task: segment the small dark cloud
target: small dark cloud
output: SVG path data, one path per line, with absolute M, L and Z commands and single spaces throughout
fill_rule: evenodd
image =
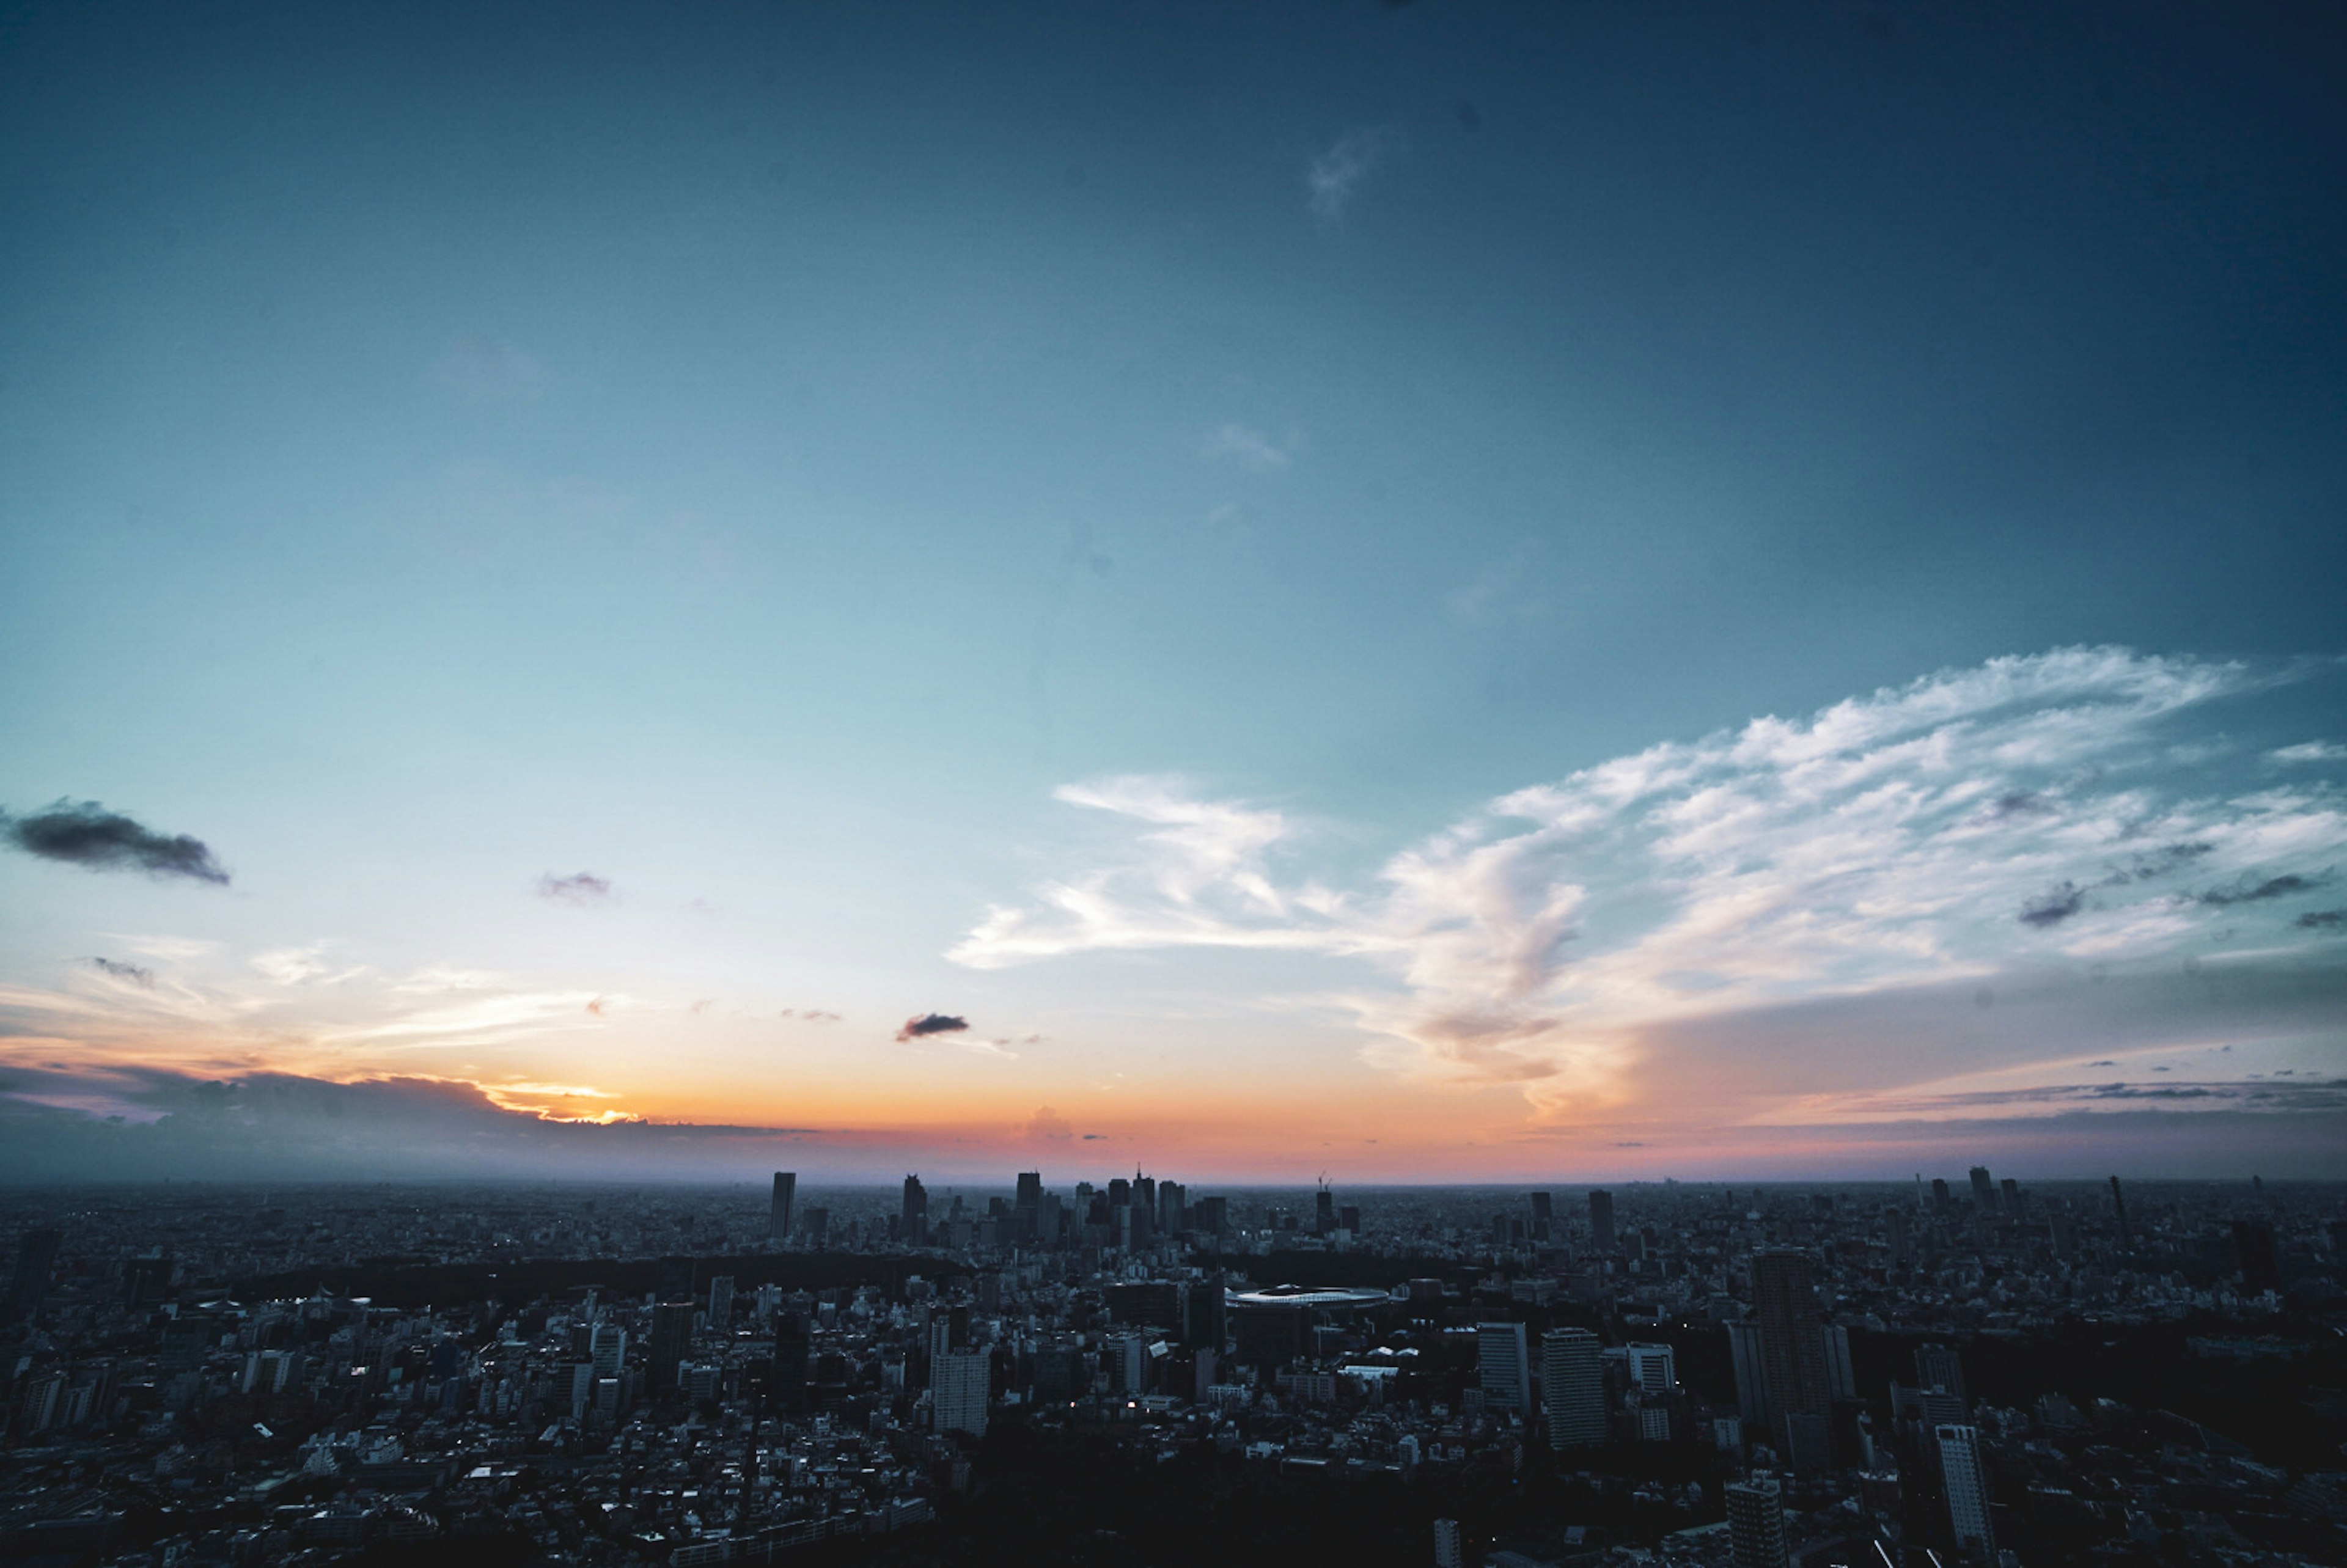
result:
M 15 847 L 40 857 L 97 869 L 137 869 L 157 877 L 177 876 L 225 886 L 231 879 L 204 842 L 191 836 L 158 834 L 127 816 L 106 810 L 98 802 L 61 800 L 43 810 L 22 817 L 0 813 L 0 830 Z
M 2024 790 L 2016 790 L 2003 794 L 1992 801 L 1983 815 L 1988 821 L 2002 821 L 2054 815 L 2055 807 L 2038 792 Z
M 558 876 L 549 873 L 541 876 L 537 885 L 539 895 L 548 899 L 578 907 L 592 906 L 609 899 L 612 892 L 612 884 L 607 879 L 584 871 L 566 876 Z
M 2294 874 L 2284 874 L 2260 880 L 2246 876 L 2227 888 L 2214 888 L 2193 896 L 2193 901 L 2207 907 L 2220 907 L 2276 898 L 2311 890 L 2319 885 L 2318 880 Z
M 2093 1061 L 2088 1063 L 2088 1067 L 2106 1067 L 2117 1065 L 2115 1060 L 2106 1059 Z
M 967 1030 L 970 1026 L 965 1018 L 932 1012 L 907 1019 L 895 1038 L 900 1042 L 935 1035 Z
M 1081 1134 L 1081 1141 L 1104 1141 L 1105 1135 L 1095 1133 Z
M 2021 923 L 2039 928 L 2054 927 L 2077 914 L 2083 908 L 2084 892 L 2073 883 L 2065 881 L 2025 903 L 2018 917 Z
M 1618 1148 L 1641 1148 L 1648 1146 L 1646 1143 L 1640 1141 L 1617 1141 L 1612 1145 Z
M 2214 845 L 2207 842 L 2194 841 L 2168 845 L 2140 856 L 2126 874 L 2135 880 L 2145 880 L 2173 871 L 2213 851 Z
M 94 955 L 85 961 L 107 976 L 151 989 L 156 981 L 152 971 L 141 966 Z
M 2293 923 L 2299 927 L 2309 929 L 2339 929 L 2347 927 L 2347 909 L 2332 909 L 2301 913 Z

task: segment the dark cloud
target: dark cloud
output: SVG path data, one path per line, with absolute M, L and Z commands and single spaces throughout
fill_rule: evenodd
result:
M 0 830 L 15 847 L 40 857 L 99 869 L 138 869 L 158 877 L 177 876 L 225 886 L 231 879 L 204 842 L 189 835 L 169 835 L 153 832 L 129 817 L 106 810 L 98 802 L 60 800 L 44 810 L 21 817 L 0 813 Z
M 1095 1133 L 1081 1134 L 1081 1141 L 1102 1141 L 1105 1140 L 1105 1135 Z
M 1642 1148 L 1649 1146 L 1645 1141 L 1625 1140 L 1615 1142 L 1613 1146 L 1620 1148 Z
M 580 907 L 591 906 L 607 900 L 612 893 L 612 886 L 608 879 L 583 871 L 568 876 L 558 876 L 549 873 L 541 876 L 537 885 L 539 895 L 548 899 Z
M 2054 815 L 2055 808 L 2039 793 L 2027 790 L 2016 790 L 2004 794 L 1992 802 L 1981 815 L 1984 820 L 2000 821 Z
M 2121 874 L 2121 879 L 2143 881 L 2171 872 L 2213 851 L 2214 845 L 2207 842 L 2195 841 L 2172 844 L 2139 856 L 2127 871 Z
M 2053 927 L 2081 911 L 2085 894 L 2075 883 L 2065 881 L 2025 904 L 2018 917 L 2021 923 L 2041 928 Z
M 2212 889 L 2193 896 L 2193 901 L 2207 907 L 2222 907 L 2239 904 L 2257 902 L 2311 890 L 2320 885 L 2319 880 L 2294 874 L 2285 874 L 2260 880 L 2245 876 L 2229 888 Z
M 934 1035 L 967 1030 L 969 1027 L 967 1019 L 933 1012 L 907 1020 L 895 1038 L 900 1042 Z
M 605 1016 L 609 1006 L 609 998 L 599 996 L 585 1003 L 585 1011 L 590 1015 L 598 1017 Z
M 2347 908 L 2331 910 L 2311 911 L 2300 915 L 2294 923 L 2299 927 L 2309 929 L 2336 929 L 2347 927 Z
M 155 982 L 154 973 L 146 968 L 131 963 L 93 955 L 85 961 L 94 968 L 110 977 L 151 989 Z

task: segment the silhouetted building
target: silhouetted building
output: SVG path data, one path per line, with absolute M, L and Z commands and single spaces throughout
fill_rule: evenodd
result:
M 2272 1227 L 2264 1222 L 2252 1220 L 2234 1220 L 2230 1227 L 2239 1260 L 2243 1293 L 2250 1295 L 2280 1291 L 2281 1283 L 2276 1243 Z
M 1790 1249 L 1765 1249 L 1753 1255 L 1752 1268 L 1755 1317 L 1759 1327 L 1762 1369 L 1771 1417 L 1779 1419 L 1788 1414 L 1825 1415 L 1831 1409 L 1832 1382 L 1823 1331 L 1826 1327 L 1815 1297 L 1812 1260 L 1806 1253 Z
M 1532 1192 L 1530 1195 L 1532 1214 L 1531 1237 L 1537 1242 L 1544 1242 L 1552 1238 L 1553 1225 L 1553 1199 L 1551 1193 L 1544 1192 Z
M 10 1318 L 30 1317 L 37 1312 L 46 1293 L 63 1238 L 61 1230 L 38 1226 L 23 1231 L 20 1235 L 7 1303 Z
M 2132 1239 L 2120 1180 L 2115 1173 L 2108 1180 L 2113 1201 L 2118 1245 L 2122 1251 L 2132 1250 Z
M 771 1241 L 786 1244 L 793 1233 L 794 1210 L 796 1173 L 778 1172 L 774 1173 L 768 1234 Z
M 1739 1416 L 1747 1427 L 1757 1434 L 1766 1435 L 1773 1427 L 1774 1411 L 1770 1402 L 1760 1327 L 1757 1320 L 1748 1319 L 1727 1324 Z
M 1587 1202 L 1594 1249 L 1602 1254 L 1611 1254 L 1615 1248 L 1615 1233 L 1613 1197 L 1610 1191 L 1599 1189 L 1589 1192 Z
M 774 1371 L 770 1386 L 774 1401 L 782 1411 L 792 1414 L 803 1412 L 808 1408 L 809 1365 L 812 1355 L 812 1337 L 806 1317 L 794 1310 L 777 1315 L 774 1342 Z
M 690 1300 L 660 1303 L 653 1307 L 648 1358 L 651 1385 L 654 1389 L 666 1391 L 676 1386 L 678 1368 L 690 1348 L 695 1307 Z
M 1941 1389 L 1952 1395 L 1960 1402 L 1967 1399 L 1963 1365 L 1959 1351 L 1953 1347 L 1937 1343 L 1927 1343 L 1915 1348 L 1913 1358 L 1919 1386 L 1925 1390 Z
M 1184 1305 L 1184 1339 L 1187 1348 L 1220 1352 L 1225 1343 L 1226 1329 L 1226 1286 L 1223 1276 L 1217 1272 L 1189 1288 Z
M 928 1243 L 928 1194 L 917 1174 L 908 1173 L 904 1181 L 900 1218 L 902 1238 L 907 1245 L 922 1245 Z
M 1998 1206 L 1996 1192 L 1988 1168 L 1974 1165 L 1968 1173 L 1976 1209 L 1983 1214 L 1994 1214 Z

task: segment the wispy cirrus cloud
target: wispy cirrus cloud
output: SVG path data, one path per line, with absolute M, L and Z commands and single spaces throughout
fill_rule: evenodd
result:
M 2302 943 L 2292 901 L 2347 845 L 2347 819 L 2326 784 L 2213 794 L 2177 772 L 2173 744 L 2197 712 L 2268 680 L 2243 667 L 2099 648 L 1997 660 L 1840 702 L 1804 719 L 1768 717 L 1689 743 L 1667 743 L 1511 794 L 1387 860 L 1368 886 L 1345 893 L 1276 876 L 1273 857 L 1296 846 L 1279 812 L 1198 798 L 1174 782 L 1124 779 L 1061 790 L 1060 798 L 1143 825 L 1129 858 L 1042 886 L 1029 902 L 993 908 L 949 956 L 980 968 L 1091 951 L 1202 947 L 1282 949 L 1368 959 L 1399 983 L 1329 996 L 1375 1038 L 1369 1058 L 1399 1072 L 1518 1085 L 1544 1112 L 1620 1102 L 1642 1034 L 1676 1021 L 1829 997 L 1891 993 L 2043 961 L 2107 962 L 2171 951 L 2226 918 L 2260 917 L 2260 940 Z M 2186 867 L 2206 886 L 2234 890 L 2216 905 L 2175 884 Z
M 1235 462 L 1241 466 L 1262 473 L 1287 467 L 1292 462 L 1298 439 L 1293 432 L 1284 443 L 1253 427 L 1235 422 L 1225 422 L 1209 433 L 1201 447 L 1202 456 Z
M 1391 149 L 1391 136 L 1379 128 L 1364 127 L 1349 130 L 1308 161 L 1307 171 L 1307 207 L 1313 217 L 1326 224 L 1340 221 L 1360 190 L 1386 159 Z

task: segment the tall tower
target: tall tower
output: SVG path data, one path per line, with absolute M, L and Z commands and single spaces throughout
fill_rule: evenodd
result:
M 1609 1190 L 1596 1189 L 1589 1193 L 1587 1199 L 1593 1234 L 1593 1245 L 1597 1252 L 1610 1254 L 1615 1249 L 1615 1236 L 1613 1197 Z
M 1022 1172 L 1018 1174 L 1013 1209 L 1014 1223 L 1020 1240 L 1030 1241 L 1035 1240 L 1039 1233 L 1042 1197 L 1040 1172 Z
M 1324 1176 L 1320 1181 L 1316 1195 L 1314 1234 L 1326 1236 L 1337 1229 L 1333 1193 Z
M 768 1238 L 776 1244 L 787 1242 L 791 1235 L 796 1177 L 794 1172 L 778 1172 L 774 1173 Z
M 1952 1533 L 1959 1553 L 1982 1562 L 1993 1562 L 1995 1553 L 1988 1507 L 1985 1472 L 1979 1451 L 1977 1429 L 1965 1424 L 1940 1424 L 1932 1430 Z
M 1596 1336 L 1586 1329 L 1567 1327 L 1550 1330 L 1542 1335 L 1541 1377 L 1542 1395 L 1547 1409 L 1549 1441 L 1554 1450 L 1603 1443 L 1606 1437 L 1605 1402 L 1600 1344 Z
M 1977 1211 L 1983 1214 L 1994 1214 L 1998 1208 L 1997 1194 L 1988 1169 L 1983 1166 L 1973 1166 L 1969 1171 L 1970 1183 Z
M 1734 1568 L 1788 1568 L 1789 1560 L 1779 1482 L 1763 1471 L 1745 1481 L 1727 1483 L 1724 1488 Z
M 902 1239 L 908 1245 L 924 1245 L 928 1238 L 928 1199 L 926 1190 L 917 1173 L 908 1173 L 904 1182 L 901 1214 Z
M 2117 1231 L 2118 1245 L 2122 1251 L 2132 1251 L 2132 1241 L 2127 1216 L 2119 1178 L 2115 1174 L 2108 1179 L 2113 1200 Z
M 1824 1321 L 1816 1301 L 1811 1258 L 1798 1249 L 1764 1249 L 1755 1254 L 1752 1262 L 1753 1295 L 1759 1331 L 1763 1375 L 1772 1418 L 1789 1414 L 1825 1415 L 1831 1409 L 1832 1382 L 1824 1337 Z
M 987 1430 L 989 1394 L 989 1355 L 983 1349 L 948 1349 L 934 1358 L 930 1372 L 934 1424 L 938 1431 L 958 1431 L 982 1438 Z
M 1531 1408 L 1531 1368 L 1525 1325 L 1517 1322 L 1481 1323 L 1476 1328 L 1479 1378 L 1487 1409 L 1528 1415 Z

